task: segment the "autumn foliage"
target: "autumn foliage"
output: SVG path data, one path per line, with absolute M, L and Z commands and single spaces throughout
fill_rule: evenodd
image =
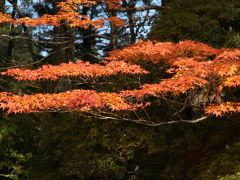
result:
M 191 41 L 183 41 L 176 44 L 169 42 L 140 41 L 136 44 L 127 47 L 121 50 L 116 50 L 109 53 L 109 57 L 99 64 L 91 64 L 87 62 L 79 61 L 62 64 L 57 66 L 45 65 L 38 69 L 33 70 L 25 69 L 11 69 L 1 73 L 2 75 L 11 76 L 19 80 L 41 80 L 45 79 L 52 80 L 56 80 L 61 77 L 94 77 L 116 75 L 119 73 L 135 75 L 138 74 L 145 74 L 149 73 L 139 66 L 145 62 L 158 64 L 163 63 L 169 67 L 166 72 L 170 74 L 172 78 L 162 79 L 156 84 L 145 84 L 136 89 L 132 89 L 115 92 L 98 92 L 94 90 L 87 90 L 79 89 L 56 94 L 37 94 L 20 96 L 4 92 L 0 93 L 0 107 L 8 113 L 17 113 L 22 112 L 27 113 L 49 111 L 88 111 L 98 109 L 106 108 L 113 111 L 118 110 L 133 110 L 146 104 L 144 101 L 145 97 L 150 96 L 162 97 L 160 95 L 176 96 L 191 93 L 201 98 L 200 105 L 204 108 L 206 114 L 222 115 L 225 113 L 236 112 L 240 112 L 240 107 L 239 102 L 225 102 L 224 91 L 226 88 L 235 87 L 240 85 L 240 50 L 236 49 L 217 49 L 204 44 Z M 119 25 L 125 24 L 116 17 L 108 19 L 91 20 L 86 16 L 77 13 L 78 5 L 93 5 L 98 2 L 85 0 L 68 0 L 58 4 L 60 10 L 57 15 L 47 15 L 34 19 L 25 18 L 14 20 L 9 16 L 5 14 L 0 14 L 1 22 L 16 24 L 23 23 L 30 26 L 45 25 L 59 26 L 63 20 L 70 26 L 80 26 L 86 28 L 90 25 L 97 27 L 102 26 L 104 20 L 109 20 Z M 117 8 L 119 5 L 119 1 L 105 1 L 109 8 Z
M 203 44 L 190 41 L 186 41 L 175 44 L 170 43 L 149 42 L 141 42 L 123 49 L 111 52 L 110 57 L 106 58 L 109 61 L 102 65 L 79 61 L 75 63 L 61 64 L 57 66 L 46 65 L 36 70 L 20 69 L 11 69 L 1 74 L 11 76 L 19 80 L 33 80 L 46 79 L 55 80 L 63 76 L 68 77 L 79 76 L 88 77 L 113 75 L 118 73 L 139 74 L 147 74 L 139 65 L 132 65 L 141 61 L 150 61 L 154 63 L 163 62 L 170 66 L 166 72 L 172 74 L 171 78 L 160 80 L 159 84 L 145 84 L 134 90 L 129 90 L 113 93 L 109 93 L 105 92 L 101 93 L 91 90 L 75 90 L 57 94 L 40 94 L 19 96 L 7 93 L 1 93 L 1 108 L 5 110 L 9 113 L 47 111 L 57 111 L 88 110 L 94 108 L 109 108 L 115 110 L 131 110 L 135 108 L 137 104 L 132 104 L 125 99 L 130 97 L 143 98 L 150 95 L 155 96 L 166 94 L 178 95 L 182 93 L 187 93 L 195 90 L 202 93 L 202 99 L 201 103 L 206 106 L 205 111 L 208 114 L 222 115 L 227 112 L 237 112 L 240 110 L 238 102 L 224 102 L 223 91 L 225 87 L 234 87 L 240 85 L 239 76 L 239 69 L 240 65 L 239 61 L 240 53 L 239 49 L 216 49 Z
M 51 112 L 63 111 L 67 112 L 74 111 L 89 111 L 94 108 L 109 108 L 112 110 L 129 110 L 133 108 L 128 104 L 124 102 L 124 100 L 115 93 L 110 93 L 104 92 L 98 93 L 93 90 L 84 90 L 80 89 L 78 90 L 74 90 L 56 94 L 40 94 L 28 95 L 20 96 L 9 93 L 4 92 L 0 94 L 1 103 L 1 107 L 3 110 L 7 110 L 7 113 L 23 113 L 42 112 L 46 111 Z
M 4 14 L 0 12 L 0 23 L 22 24 L 29 26 L 47 25 L 54 26 L 60 26 L 63 22 L 71 26 L 87 28 L 91 25 L 95 27 L 95 28 L 99 28 L 102 27 L 105 21 L 110 21 L 116 25 L 117 26 L 125 25 L 125 22 L 116 17 L 108 18 L 103 19 L 91 20 L 88 16 L 80 14 L 78 11 L 79 10 L 79 6 L 83 6 L 96 5 L 97 3 L 96 1 L 86 0 L 67 0 L 63 2 L 58 2 L 57 5 L 58 6 L 60 10 L 59 11 L 56 15 L 50 15 L 46 14 L 41 17 L 38 17 L 33 19 L 26 17 L 18 19 L 13 19 L 10 15 Z M 118 1 L 107 0 L 103 2 L 111 9 L 112 8 L 117 8 L 118 6 L 119 1 Z
M 199 93 L 195 96 L 201 94 L 202 98 L 201 102 L 205 108 L 205 113 L 210 114 L 221 115 L 228 112 L 239 112 L 239 102 L 224 102 L 224 96 L 223 94 L 224 88 L 231 87 L 235 87 L 239 85 L 240 50 L 236 49 L 216 49 L 204 44 L 191 41 L 184 41 L 176 44 L 170 43 L 166 43 L 147 41 L 149 42 L 141 42 L 135 45 L 130 46 L 126 49 L 114 51 L 110 53 L 113 60 L 118 59 L 136 63 L 140 63 L 144 61 L 148 61 L 155 63 L 163 62 L 171 66 L 167 71 L 167 72 L 174 75 L 171 78 L 162 80 L 157 84 L 145 84 L 140 87 L 140 89 L 135 90 L 123 91 L 121 92 L 124 97 L 135 96 L 139 98 L 149 95 L 154 95 L 170 93 L 174 95 L 178 95 L 182 93 L 186 93 L 195 90 Z
M 45 65 L 40 68 L 35 70 L 23 69 L 10 69 L 5 72 L 3 72 L 0 74 L 14 77 L 18 80 L 39 80 L 44 79 L 55 80 L 59 78 L 60 77 L 74 77 L 78 76 L 89 77 L 94 77 L 105 76 L 114 75 L 118 73 L 136 74 L 147 73 L 149 73 L 147 71 L 143 70 L 140 66 L 136 65 L 132 65 L 127 63 L 123 61 L 113 61 L 108 63 L 104 63 L 103 61 L 103 65 L 97 64 L 91 64 L 88 62 L 84 62 L 80 60 L 75 63 L 71 62 L 67 63 L 63 63 L 57 66 L 49 65 Z

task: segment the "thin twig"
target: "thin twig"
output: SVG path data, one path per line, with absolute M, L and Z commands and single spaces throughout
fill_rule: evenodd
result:
M 179 120 L 169 121 L 157 123 L 152 121 L 140 119 L 136 120 L 131 119 L 122 117 L 112 116 L 106 116 L 99 114 L 95 114 L 97 113 L 89 112 L 93 115 L 99 118 L 99 119 L 108 120 L 125 121 L 132 122 L 137 124 L 141 124 L 146 126 L 155 127 L 161 126 L 169 124 L 187 123 L 188 123 L 192 124 L 200 122 L 210 117 L 211 116 L 203 116 L 203 117 L 192 120 Z

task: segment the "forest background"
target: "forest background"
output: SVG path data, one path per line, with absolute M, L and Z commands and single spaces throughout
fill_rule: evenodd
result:
M 240 145 L 239 118 L 237 113 L 221 117 L 212 116 L 196 123 L 187 123 L 165 124 L 154 127 L 129 121 L 116 121 L 103 119 L 73 112 L 55 112 L 12 114 L 1 111 L 0 128 L 0 178 L 5 179 L 111 179 L 234 179 L 240 178 Z M 127 24 L 116 24 L 120 22 L 107 21 L 101 29 L 91 26 L 71 27 L 63 23 L 59 26 L 29 26 L 23 23 L 15 25 L 4 22 L 0 26 L 0 68 L 3 72 L 12 68 L 38 68 L 45 64 L 56 65 L 79 59 L 93 63 L 98 63 L 113 50 L 121 49 L 140 40 L 147 40 L 168 41 L 177 43 L 184 40 L 194 40 L 218 48 L 240 48 L 240 2 L 219 0 L 177 0 L 165 1 L 123 0 L 120 7 L 111 10 L 107 1 L 99 1 L 97 5 L 83 6 L 79 9 L 81 14 L 89 16 L 92 21 L 98 18 L 109 18 L 118 17 L 124 20 Z M 106 77 L 92 85 L 87 78 L 82 84 L 77 79 L 63 78 L 56 81 L 18 81 L 10 77 L 2 76 L 0 85 L 1 91 L 13 92 L 19 95 L 35 93 L 58 93 L 77 88 L 94 89 L 109 91 L 133 88 L 140 83 L 150 82 L 154 83 L 169 76 L 165 71 L 167 67 L 161 63 L 153 64 L 142 61 L 140 65 L 151 73 L 146 76 L 139 75 L 135 76 L 123 75 Z M 177 119 L 185 119 L 193 121 L 203 113 L 191 105 L 186 105 L 186 97 L 183 95 L 176 98 L 168 97 L 160 100 L 154 97 L 149 97 L 152 104 L 145 108 L 151 120 L 158 123 L 175 121 Z M 55 0 L 36 1 L 26 0 L 2 0 L 0 4 L 0 12 L 9 14 L 15 20 L 26 17 L 35 18 L 45 14 L 56 15 L 59 11 L 57 3 L 65 1 Z M 239 88 L 225 92 L 229 98 L 239 99 Z M 136 114 L 132 113 L 127 115 L 135 119 Z M 146 112 L 139 111 L 140 115 Z

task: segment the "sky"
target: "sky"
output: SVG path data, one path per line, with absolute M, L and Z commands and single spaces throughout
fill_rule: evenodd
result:
M 144 29 L 147 31 L 141 34 L 143 37 L 147 35 L 147 34 L 150 30 L 151 26 L 146 25 L 145 27 L 144 25 Z M 146 12 L 140 12 L 142 11 L 136 13 L 136 17 L 139 17 L 140 18 L 145 16 L 146 14 Z M 153 4 L 156 5 L 160 5 L 162 4 L 162 0 L 153 0 Z M 12 9 L 10 5 L 12 5 L 7 1 L 9 0 L 6 0 L 6 6 L 8 6 L 8 11 L 11 11 Z M 140 1 L 137 5 L 137 7 L 143 6 L 143 3 L 141 2 Z M 155 14 L 155 10 L 151 10 L 150 12 L 150 16 L 151 15 Z M 44 0 L 31 0 L 34 2 L 41 2 Z M 105 28 L 105 33 L 109 31 L 109 28 Z M 21 5 L 19 4 L 23 1 L 22 0 L 18 0 L 18 4 Z M 28 7 L 29 6 L 25 6 L 24 8 Z M 38 27 L 40 28 L 42 27 Z M 104 32 L 103 30 L 102 32 Z M 20 7 L 21 9 L 21 6 Z M 37 14 L 36 15 L 37 17 Z M 38 31 L 37 29 L 39 28 L 36 29 Z

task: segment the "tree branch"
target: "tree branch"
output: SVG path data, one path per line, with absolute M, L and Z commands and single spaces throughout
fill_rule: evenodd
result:
M 3 34 L 1 34 L 0 37 L 5 37 L 11 39 L 20 39 L 27 40 L 31 41 L 35 43 L 46 44 L 51 44 L 56 45 L 69 44 L 67 43 L 71 42 L 71 40 L 63 41 L 54 41 L 56 42 L 43 41 L 35 40 L 31 38 L 23 36 L 14 36 L 14 37 L 9 35 Z
M 203 116 L 203 117 L 192 120 L 181 120 L 169 121 L 157 123 L 152 121 L 139 119 L 137 120 L 115 116 L 107 116 L 99 114 L 97 114 L 92 112 L 89 114 L 91 114 L 100 119 L 107 120 L 124 121 L 132 122 L 134 123 L 143 125 L 153 127 L 157 127 L 169 124 L 170 124 L 187 123 L 192 124 L 200 122 L 210 117 L 211 116 Z
M 114 11 L 127 12 L 139 11 L 150 10 L 154 9 L 155 10 L 169 9 L 169 7 L 165 6 L 161 6 L 152 5 L 148 6 L 141 7 L 127 8 L 122 7 L 118 8 L 112 10 Z
M 84 36 L 77 38 L 74 39 L 76 40 L 81 39 L 94 38 L 98 38 L 111 39 L 111 37 L 105 35 L 97 34 L 93 34 L 85 36 Z

